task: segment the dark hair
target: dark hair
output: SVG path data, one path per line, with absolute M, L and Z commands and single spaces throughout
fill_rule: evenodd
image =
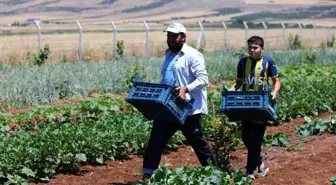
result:
M 247 43 L 248 45 L 252 44 L 256 44 L 260 46 L 260 47 L 264 47 L 264 41 L 262 37 L 257 36 L 254 36 L 250 37 L 247 41 Z

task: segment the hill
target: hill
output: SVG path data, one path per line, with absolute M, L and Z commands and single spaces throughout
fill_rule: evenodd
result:
M 142 20 L 152 21 L 169 22 L 177 20 L 181 22 L 195 22 L 196 20 L 219 21 L 223 21 L 230 20 L 232 17 L 244 19 L 248 18 L 251 21 L 257 20 L 261 18 L 271 21 L 277 21 L 282 19 L 286 20 L 291 19 L 325 19 L 336 18 L 336 0 L 230 0 L 198 0 L 196 4 L 194 0 L 98 0 L 0 0 L 0 24 L 8 24 L 15 21 L 22 22 L 29 18 L 38 18 L 44 21 L 68 21 L 79 20 L 86 21 L 111 20 L 123 22 L 134 21 L 144 21 Z M 259 12 L 267 12 L 267 15 L 263 14 Z

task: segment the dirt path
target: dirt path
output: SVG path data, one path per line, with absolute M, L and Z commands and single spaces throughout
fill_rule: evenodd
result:
M 329 178 L 336 175 L 336 135 L 325 134 L 321 136 L 308 137 L 309 142 L 296 146 L 304 150 L 300 152 L 286 152 L 271 161 L 267 161 L 267 166 L 271 168 L 268 176 L 254 180 L 253 185 L 279 185 L 288 184 L 311 185 L 330 185 Z M 142 158 L 134 155 L 131 160 L 125 161 L 107 161 L 105 166 L 96 166 L 86 165 L 80 167 L 81 171 L 78 175 L 68 174 L 59 174 L 47 184 L 68 185 L 126 185 L 141 179 Z M 161 165 L 167 165 L 169 168 L 174 169 L 184 165 L 193 166 L 200 165 L 190 146 L 181 146 L 178 151 L 162 155 Z M 295 125 L 303 124 L 304 119 L 298 119 L 277 127 L 269 127 L 267 133 L 271 134 L 279 132 L 283 132 L 289 134 L 293 133 Z M 231 153 L 238 158 L 232 161 L 235 167 L 239 167 L 244 165 L 246 160 L 246 150 L 242 149 Z M 322 114 L 315 119 L 323 119 L 335 114 L 335 112 Z M 276 155 L 284 149 L 276 149 L 271 156 Z M 263 151 L 266 151 L 270 148 L 264 148 Z M 32 185 L 36 183 L 29 183 Z M 43 183 L 38 184 L 42 185 Z
M 336 174 L 336 147 L 332 145 L 336 144 L 336 136 L 328 136 L 324 137 L 315 138 L 311 143 L 303 145 L 304 152 L 288 152 L 280 156 L 268 164 L 271 170 L 268 177 L 259 179 L 257 179 L 255 184 L 270 184 L 279 185 L 288 184 L 315 185 L 328 185 L 332 183 L 329 180 L 332 176 Z

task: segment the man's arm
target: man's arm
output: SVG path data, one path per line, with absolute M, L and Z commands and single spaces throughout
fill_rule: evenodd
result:
M 243 80 L 241 78 L 237 78 L 235 84 L 231 87 L 230 91 L 236 91 L 242 86 Z
M 242 66 L 242 62 L 244 59 L 245 58 L 241 59 L 238 63 L 237 68 L 237 76 L 235 84 L 231 87 L 230 91 L 236 91 L 242 86 L 243 82 L 243 73 Z
M 276 77 L 272 78 L 272 79 L 274 87 L 273 91 L 271 92 L 272 98 L 272 100 L 275 100 L 277 96 L 279 91 L 280 91 L 281 86 L 280 79 L 279 77 Z
M 190 61 L 190 70 L 192 74 L 195 78 L 196 79 L 185 87 L 176 88 L 179 90 L 179 97 L 183 99 L 185 98 L 185 94 L 189 92 L 191 92 L 195 90 L 199 90 L 207 86 L 208 84 L 208 77 L 206 69 L 204 60 L 203 55 L 199 53 L 197 56 L 193 57 L 192 61 Z
M 271 60 L 273 59 L 269 60 L 269 69 L 268 73 L 271 78 L 272 78 L 273 84 L 274 87 L 272 93 L 271 91 L 272 99 L 273 100 L 275 100 L 281 87 L 280 78 L 279 79 L 277 68 L 273 60 Z

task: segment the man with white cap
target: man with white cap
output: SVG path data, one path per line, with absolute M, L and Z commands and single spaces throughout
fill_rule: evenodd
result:
M 148 179 L 159 166 L 161 156 L 167 143 L 177 130 L 181 130 L 187 140 L 193 148 L 202 166 L 208 165 L 208 159 L 210 159 L 213 165 L 217 166 L 217 163 L 211 149 L 204 136 L 201 124 L 202 119 L 200 115 L 208 113 L 207 106 L 207 93 L 206 88 L 208 84 L 208 77 L 204 61 L 203 55 L 195 49 L 186 44 L 186 29 L 181 23 L 173 23 L 166 29 L 167 35 L 167 42 L 168 48 L 165 53 L 165 58 L 163 62 L 161 73 L 162 76 L 161 83 L 169 83 L 176 79 L 176 90 L 180 98 L 185 99 L 193 98 L 195 100 L 193 104 L 192 110 L 185 121 L 184 126 L 177 123 L 160 120 L 155 120 L 144 156 L 143 167 L 144 179 Z

